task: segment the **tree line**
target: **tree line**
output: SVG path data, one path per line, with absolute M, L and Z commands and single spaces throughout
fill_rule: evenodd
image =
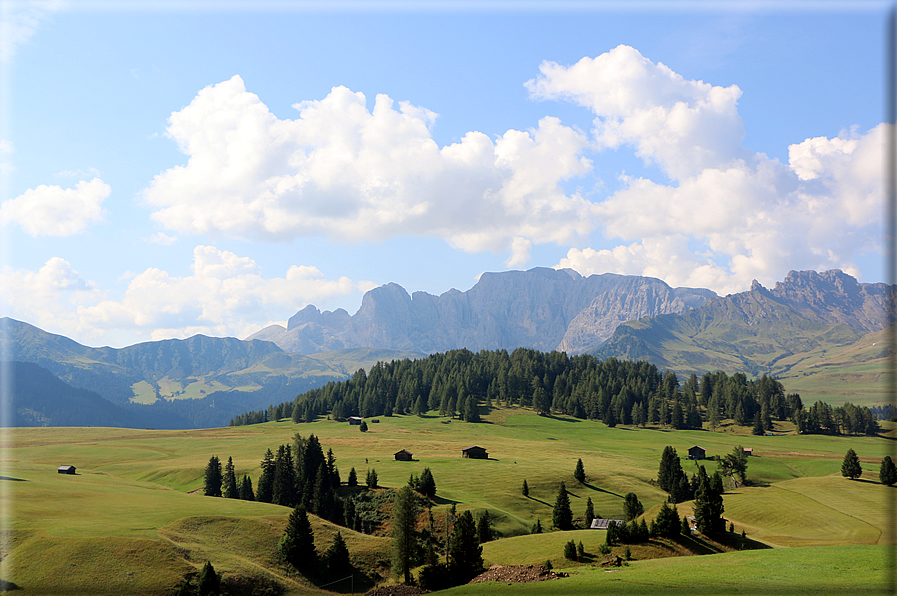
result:
M 570 356 L 562 352 L 543 352 L 519 347 L 511 352 L 500 350 L 473 352 L 462 348 L 418 359 L 376 363 L 368 373 L 360 368 L 351 378 L 302 393 L 293 400 L 236 416 L 229 423 L 233 426 L 290 418 L 296 423 L 313 421 L 324 414 L 341 421 L 353 416 L 423 415 L 429 412 L 470 422 L 479 422 L 479 405 L 529 406 L 541 415 L 564 414 L 578 418 L 600 420 L 609 425 L 657 425 L 678 429 L 698 429 L 706 422 L 714 431 L 724 419 L 732 419 L 736 425 L 753 426 L 757 435 L 773 430 L 773 421 L 791 420 L 802 433 L 849 434 L 876 434 L 878 423 L 869 408 L 848 403 L 835 407 L 819 402 L 805 409 L 799 394 L 786 394 L 781 383 L 770 376 L 749 379 L 742 373 L 708 372 L 699 377 L 693 373 L 682 382 L 671 370 L 661 374 L 654 364 L 612 358 L 602 361 L 591 355 Z

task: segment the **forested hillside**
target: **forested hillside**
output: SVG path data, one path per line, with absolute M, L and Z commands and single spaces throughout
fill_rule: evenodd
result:
M 652 363 L 610 359 L 602 361 L 591 355 L 569 356 L 562 352 L 541 352 L 521 348 L 509 353 L 505 350 L 473 352 L 459 349 L 415 361 L 405 360 L 377 364 L 367 373 L 359 369 L 350 380 L 328 383 L 263 412 L 246 413 L 233 419 L 232 426 L 288 417 L 299 423 L 327 414 L 336 419 L 403 414 L 424 414 L 429 411 L 478 423 L 481 405 L 528 406 L 543 415 L 561 413 L 584 419 L 598 419 L 609 425 L 660 425 L 676 429 L 701 428 L 706 421 L 712 429 L 724 418 L 742 426 L 754 424 L 758 432 L 773 429 L 773 420 L 791 420 L 800 431 L 859 434 L 875 432 L 874 420 L 868 408 L 848 404 L 835 408 L 821 402 L 806 410 L 798 394 L 786 395 L 780 382 L 764 375 L 753 381 L 740 372 L 730 376 L 721 371 L 689 376 L 682 385 L 674 372 L 661 373 Z

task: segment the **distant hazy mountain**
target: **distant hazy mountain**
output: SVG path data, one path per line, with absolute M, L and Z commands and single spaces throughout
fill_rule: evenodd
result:
M 0 344 L 7 359 L 40 367 L 12 367 L 7 372 L 22 376 L 13 379 L 23 387 L 51 387 L 45 373 L 76 390 L 84 390 L 105 402 L 125 409 L 112 415 L 125 426 L 179 427 L 224 425 L 236 414 L 293 399 L 298 394 L 332 380 L 339 380 L 363 367 L 368 368 L 377 361 L 413 357 L 419 354 L 384 350 L 353 350 L 313 357 L 285 352 L 271 342 L 197 336 L 186 339 L 140 343 L 120 349 L 87 347 L 63 336 L 52 334 L 23 322 L 3 317 L 0 321 Z M 59 391 L 57 398 L 29 393 L 30 399 L 39 397 L 64 414 L 49 418 L 56 420 L 90 420 L 72 415 L 70 409 L 57 407 L 66 400 L 90 408 L 91 398 L 85 393 Z M 35 412 L 29 423 L 42 424 L 41 408 L 29 408 Z M 102 402 L 97 402 L 98 412 L 105 411 Z M 40 376 L 39 380 L 27 377 Z
M 813 271 L 791 272 L 770 291 L 755 281 L 750 291 L 713 299 L 695 310 L 628 322 L 618 327 L 611 338 L 594 352 L 600 358 L 615 357 L 650 361 L 661 368 L 682 372 L 721 370 L 754 374 L 768 373 L 781 377 L 794 374 L 797 368 L 824 363 L 827 353 L 845 353 L 844 348 L 855 344 L 868 335 L 885 329 L 888 286 L 882 283 L 864 284 L 837 269 L 820 273 Z M 880 360 L 887 355 L 881 352 L 883 342 L 878 339 L 879 351 L 863 350 L 869 360 Z M 813 363 L 800 355 L 815 353 Z M 875 341 L 860 343 L 875 346 Z M 800 374 L 811 374 L 800 368 Z
M 401 286 L 391 283 L 366 292 L 358 313 L 350 316 L 344 309 L 321 312 L 311 304 L 289 319 L 287 328 L 270 326 L 249 337 L 274 342 L 284 350 L 303 354 L 357 347 L 377 347 L 431 353 L 460 348 L 474 350 L 524 347 L 546 351 L 558 349 L 574 353 L 596 346 L 608 338 L 620 323 L 642 317 L 681 312 L 698 307 L 717 294 L 705 289 L 673 288 L 655 278 L 607 274 L 584 277 L 573 271 L 536 268 L 530 270 L 483 274 L 477 284 L 467 292 L 451 290 L 439 296 L 417 291 L 410 295 Z

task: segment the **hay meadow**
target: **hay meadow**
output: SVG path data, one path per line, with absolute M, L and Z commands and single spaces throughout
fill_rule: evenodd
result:
M 197 572 L 208 559 L 218 571 L 256 593 L 317 594 L 330 590 L 361 593 L 379 579 L 388 583 L 389 539 L 361 534 L 312 518 L 318 552 L 324 551 L 338 529 L 344 535 L 359 576 L 352 584 L 318 587 L 277 560 L 276 547 L 291 510 L 275 505 L 202 496 L 203 471 L 210 457 L 233 458 L 238 478 L 248 473 L 256 483 L 265 450 L 292 441 L 294 434 L 318 436 L 325 450 L 332 449 L 344 482 L 353 466 L 362 482 L 367 469 L 376 469 L 381 487 L 397 488 L 429 466 L 437 483 L 437 502 L 432 511 L 437 521 L 452 506 L 478 514 L 487 509 L 501 538 L 483 545 L 486 564 L 541 563 L 549 559 L 572 574 L 567 579 L 533 584 L 486 584 L 457 587 L 448 594 L 536 593 L 553 594 L 743 593 L 770 594 L 882 593 L 893 569 L 893 529 L 888 523 L 897 490 L 878 483 L 879 462 L 893 447 L 897 432 L 886 422 L 879 437 L 798 436 L 782 425 L 773 436 L 751 437 L 744 428 L 724 425 L 718 432 L 619 427 L 561 416 L 543 417 L 522 408 L 484 410 L 484 423 L 470 424 L 433 415 L 381 417 L 362 434 L 356 426 L 325 419 L 303 424 L 281 421 L 249 426 L 182 431 L 99 428 L 21 428 L 4 430 L 0 486 L 5 527 L 0 578 L 19 587 L 19 594 L 175 594 L 185 574 Z M 726 489 L 724 516 L 760 550 L 718 549 L 715 554 L 690 557 L 687 549 L 661 544 L 633 550 L 633 561 L 610 572 L 593 564 L 605 532 L 594 529 L 529 535 L 537 518 L 547 528 L 560 482 L 566 482 L 575 518 L 582 518 L 588 497 L 601 517 L 622 518 L 625 493 L 636 492 L 650 520 L 667 495 L 654 485 L 662 449 L 671 444 L 682 457 L 691 445 L 702 445 L 709 455 L 725 455 L 736 445 L 754 448 L 748 467 L 749 486 Z M 857 482 L 840 477 L 840 463 L 849 447 L 859 453 L 864 475 Z M 563 560 L 563 543 L 581 540 L 589 557 L 579 564 Z M 489 460 L 462 459 L 460 450 L 474 444 L 488 449 Z M 582 458 L 588 479 L 581 485 L 571 476 L 578 458 Z M 412 462 L 394 461 L 393 454 L 403 448 L 413 453 Z M 56 474 L 57 466 L 76 465 L 77 476 Z M 683 468 L 691 475 L 696 464 L 683 459 Z M 527 498 L 520 493 L 524 478 L 531 490 Z M 680 513 L 689 513 L 689 502 L 679 505 Z

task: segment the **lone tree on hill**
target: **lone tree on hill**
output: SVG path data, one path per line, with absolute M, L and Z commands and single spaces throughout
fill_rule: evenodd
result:
M 357 474 L 354 467 L 352 467 L 349 473 L 347 481 L 347 486 L 354 487 L 358 485 Z
M 566 489 L 565 483 L 561 482 L 557 495 L 553 511 L 552 523 L 558 530 L 569 530 L 573 529 L 572 521 L 573 517 L 568 494 Z
M 204 488 L 204 492 L 205 496 L 213 496 L 220 497 L 222 494 L 222 472 L 220 460 L 217 456 L 212 456 L 209 461 L 205 469 Z
M 436 492 L 436 484 L 431 471 L 429 467 L 425 467 L 419 478 L 418 491 L 423 495 L 431 499 L 435 498 Z
M 586 477 L 582 460 L 578 459 L 574 473 L 574 477 L 580 484 L 584 484 L 586 480 Z
M 592 522 L 595 517 L 594 506 L 592 501 L 590 497 L 588 497 L 587 500 L 585 512 L 584 517 L 586 528 L 590 527 Z
M 891 487 L 897 481 L 897 467 L 892 460 L 890 456 L 885 456 L 881 463 L 879 475 L 881 483 Z
M 862 474 L 862 468 L 858 457 L 854 450 L 851 447 L 846 454 L 842 463 L 841 470 L 842 477 L 843 476 L 854 480 L 859 478 Z
M 300 504 L 291 513 L 283 536 L 278 544 L 278 552 L 283 559 L 298 569 L 312 569 L 316 559 L 316 551 L 314 543 L 314 537 L 305 507 Z
M 734 483 L 736 475 L 743 485 L 746 480 L 747 456 L 741 445 L 737 445 L 732 452 L 728 454 L 719 460 L 718 466 L 722 473 L 733 478 Z

